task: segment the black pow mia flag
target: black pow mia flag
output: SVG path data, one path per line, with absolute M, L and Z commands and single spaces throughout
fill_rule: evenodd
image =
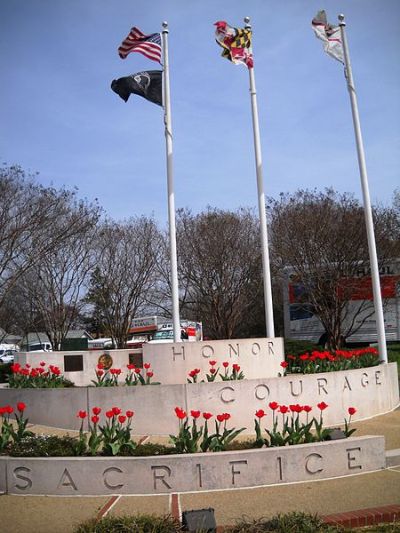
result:
M 136 94 L 158 105 L 162 106 L 162 71 L 157 70 L 153 71 L 145 71 L 130 75 L 130 76 L 120 78 L 112 81 L 111 85 L 111 89 L 121 97 L 126 103 L 128 100 L 131 93 Z

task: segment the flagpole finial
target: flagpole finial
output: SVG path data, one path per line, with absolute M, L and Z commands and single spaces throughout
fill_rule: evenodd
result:
M 340 14 L 338 15 L 339 25 L 344 26 L 346 25 L 345 18 L 344 14 Z
M 162 22 L 163 32 L 167 32 L 169 31 L 168 28 L 168 22 L 166 21 L 164 21 Z
M 245 27 L 246 29 L 250 29 L 251 27 L 250 21 L 250 17 L 246 16 L 245 18 L 244 16 Z

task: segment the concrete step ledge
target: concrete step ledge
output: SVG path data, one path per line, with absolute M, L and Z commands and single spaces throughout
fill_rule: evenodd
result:
M 386 466 L 389 467 L 400 466 L 400 448 L 396 449 L 388 450 L 386 452 Z

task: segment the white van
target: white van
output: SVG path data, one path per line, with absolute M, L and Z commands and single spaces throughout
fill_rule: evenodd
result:
M 52 346 L 50 342 L 39 342 L 35 343 L 29 344 L 29 352 L 51 352 L 53 351 Z

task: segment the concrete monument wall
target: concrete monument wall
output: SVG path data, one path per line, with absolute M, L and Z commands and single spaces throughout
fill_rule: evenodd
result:
M 191 342 L 148 344 L 143 344 L 143 362 L 149 362 L 154 373 L 153 381 L 158 381 L 165 385 L 170 384 L 182 384 L 187 382 L 188 373 L 195 368 L 199 368 L 203 379 L 210 368 L 209 361 L 215 359 L 222 373 L 222 361 L 239 364 L 247 379 L 270 377 L 276 377 L 282 370 L 280 363 L 284 360 L 283 338 L 260 338 L 258 339 L 238 339 L 197 342 Z M 78 352 L 24 352 L 16 355 L 16 361 L 22 365 L 29 364 L 36 367 L 41 361 L 58 366 L 67 379 L 71 380 L 75 385 L 80 386 L 90 385 L 95 378 L 95 370 L 100 358 L 105 355 L 110 357 L 112 367 L 123 370 L 118 381 L 123 382 L 127 371 L 126 367 L 133 355 L 133 350 L 98 350 Z M 67 371 L 65 366 L 74 359 L 82 364 L 81 370 Z
M 341 476 L 346 476 L 379 470 L 385 468 L 385 456 L 384 437 L 366 436 L 313 444 L 231 452 L 205 453 L 168 456 L 123 458 L 22 458 L 0 457 L 0 489 L 1 493 L 24 495 L 49 495 L 66 496 L 128 494 L 155 494 L 230 489 L 326 479 Z
M 358 412 L 351 418 L 355 421 L 379 415 L 391 411 L 399 405 L 399 396 L 397 364 L 391 363 L 367 368 L 345 371 L 270 378 L 250 379 L 235 381 L 173 385 L 101 387 L 84 387 L 65 389 L 0 389 L 0 405 L 10 404 L 15 406 L 18 400 L 27 404 L 26 415 L 32 423 L 76 430 L 81 424 L 75 413 L 81 409 L 89 411 L 96 405 L 107 411 L 113 406 L 136 411 L 133 421 L 133 432 L 137 435 L 168 435 L 178 431 L 178 421 L 173 410 L 177 405 L 189 412 L 193 410 L 209 411 L 215 415 L 224 412 L 231 413 L 230 427 L 247 427 L 246 433 L 253 434 L 255 410 L 264 409 L 268 414 L 263 420 L 263 427 L 272 427 L 272 412 L 268 407 L 269 402 L 275 401 L 281 404 L 308 404 L 312 406 L 311 416 L 320 416 L 316 404 L 323 401 L 329 406 L 323 413 L 325 425 L 331 426 L 343 423 L 348 407 L 355 407 Z

